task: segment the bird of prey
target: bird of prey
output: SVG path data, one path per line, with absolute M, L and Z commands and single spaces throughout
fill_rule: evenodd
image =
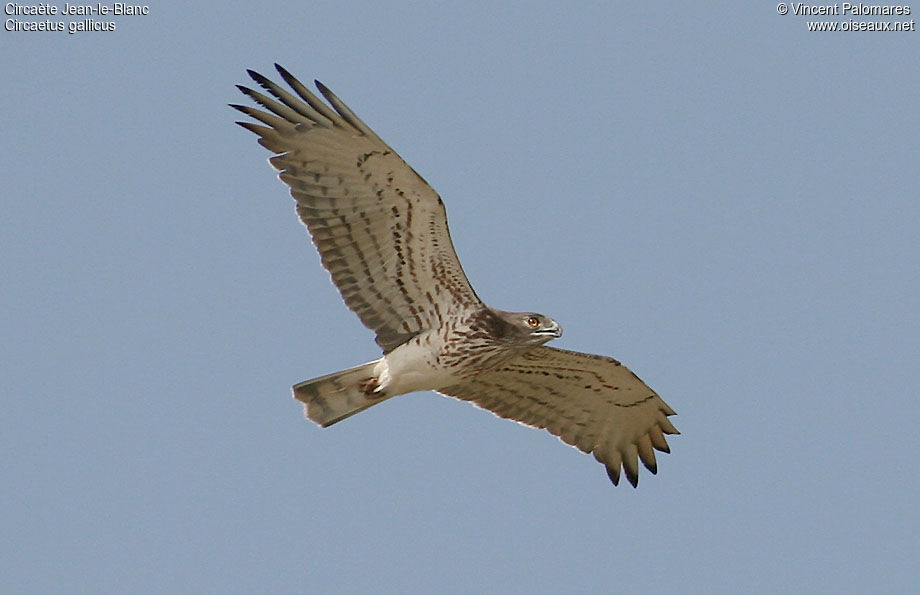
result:
M 294 198 L 297 213 L 309 231 L 323 263 L 346 304 L 375 335 L 384 356 L 374 361 L 297 384 L 293 388 L 295 398 L 304 403 L 306 416 L 324 428 L 392 397 L 416 391 L 429 390 L 473 403 L 500 416 L 548 431 L 603 463 L 612 482 L 618 484 L 622 468 L 631 485 L 638 485 L 638 460 L 656 474 L 655 450 L 670 452 L 664 435 L 678 433 L 667 417 L 675 412 L 646 384 L 614 358 L 547 347 L 545 343 L 562 335 L 562 327 L 550 317 L 534 312 L 507 312 L 487 306 L 475 293 L 462 269 L 449 234 L 444 203 L 436 191 L 322 83 L 314 81 L 326 104 L 278 64 L 274 65 L 290 90 L 249 69 L 248 73 L 271 97 L 241 85 L 237 88 L 265 109 L 239 105 L 230 106 L 259 122 L 237 122 L 258 136 L 258 142 L 274 154 L 269 160 Z

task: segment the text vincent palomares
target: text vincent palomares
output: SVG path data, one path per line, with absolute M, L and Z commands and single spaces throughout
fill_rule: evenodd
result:
M 842 15 L 857 16 L 880 15 L 884 16 L 905 15 L 910 15 L 910 6 L 890 5 L 879 5 L 853 4 L 845 2 L 840 4 L 824 5 L 810 5 L 803 3 L 791 3 L 790 6 L 793 14 L 799 16 L 838 16 Z

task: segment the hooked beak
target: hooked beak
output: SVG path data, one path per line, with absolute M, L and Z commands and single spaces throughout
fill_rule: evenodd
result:
M 541 329 L 533 332 L 537 335 L 548 335 L 552 338 L 558 338 L 562 336 L 563 330 L 561 326 L 556 322 L 552 320 L 552 324 L 546 328 Z

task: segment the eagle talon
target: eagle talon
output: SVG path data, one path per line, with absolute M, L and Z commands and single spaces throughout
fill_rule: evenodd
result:
M 365 380 L 360 386 L 361 390 L 368 399 L 376 399 L 382 396 L 377 390 L 379 386 L 378 378 L 372 377 Z

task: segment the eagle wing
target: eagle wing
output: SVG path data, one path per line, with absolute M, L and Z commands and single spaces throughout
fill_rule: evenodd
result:
M 250 69 L 249 75 L 274 98 L 242 86 L 237 87 L 268 111 L 237 105 L 231 106 L 261 123 L 237 122 L 259 136 L 259 143 L 275 154 L 270 160 L 296 201 L 296 211 L 308 229 L 325 265 L 345 302 L 376 335 L 376 341 L 387 353 L 424 329 L 439 327 L 446 317 L 481 305 L 460 265 L 449 234 L 444 204 L 436 191 L 327 88 L 316 80 L 317 87 L 330 105 L 326 105 L 282 67 L 274 65 L 296 95 Z
M 439 391 L 443 394 L 471 402 L 496 414 L 534 427 L 543 428 L 584 452 L 593 454 L 598 461 L 604 464 L 613 483 L 618 484 L 621 466 L 633 487 L 638 484 L 638 459 L 653 473 L 658 471 L 654 451 L 670 452 L 664 435 L 679 433 L 667 418 L 675 413 L 661 398 L 631 371 L 612 358 L 541 346 L 520 354 L 498 368 Z

